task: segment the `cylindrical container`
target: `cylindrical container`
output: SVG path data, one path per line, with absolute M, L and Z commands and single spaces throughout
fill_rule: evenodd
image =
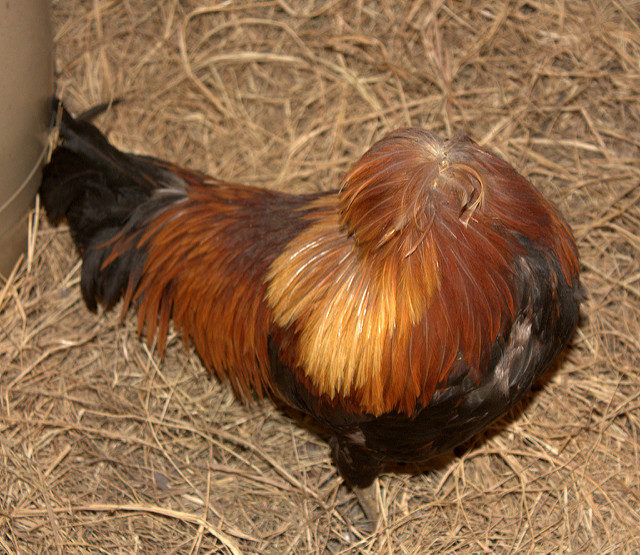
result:
M 53 65 L 51 24 L 48 0 L 0 0 L 0 129 L 0 275 L 7 278 L 20 254 L 27 248 L 28 215 L 33 205 L 40 179 L 40 171 L 46 150 L 45 138 L 48 121 L 48 100 L 53 92 Z

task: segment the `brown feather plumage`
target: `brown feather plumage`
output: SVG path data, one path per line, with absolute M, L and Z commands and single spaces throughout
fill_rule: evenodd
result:
M 170 320 L 199 353 L 206 367 L 232 383 L 240 393 L 269 394 L 311 415 L 331 432 L 334 457 L 343 476 L 352 484 L 367 485 L 386 461 L 424 460 L 474 434 L 514 404 L 559 354 L 576 326 L 581 293 L 577 252 L 570 230 L 554 206 L 507 163 L 462 135 L 445 141 L 421 129 L 402 129 L 378 141 L 348 172 L 337 191 L 298 196 L 226 183 L 157 160 L 119 153 L 90 125 L 75 121 L 64 112 L 62 136 L 75 150 L 62 144 L 45 170 L 41 194 L 51 218 L 67 217 L 84 258 L 82 291 L 90 308 L 98 301 L 110 306 L 122 295 L 125 312 L 131 304 L 137 307 L 139 332 L 145 329 L 150 342 L 155 336 L 162 355 Z M 94 202 L 81 186 L 81 179 L 90 179 L 101 195 Z M 103 197 L 111 201 L 109 217 L 101 216 Z
M 291 242 L 270 268 L 268 298 L 280 327 L 293 327 L 299 339 L 292 363 L 303 370 L 320 394 L 349 398 L 354 410 L 378 415 L 393 410 L 408 414 L 428 402 L 437 386 L 446 380 L 460 352 L 465 361 L 473 361 L 472 376 L 478 382 L 495 339 L 513 320 L 515 303 L 513 285 L 514 259 L 525 250 L 513 235 L 513 231 L 546 245 L 558 258 L 569 284 L 577 272 L 577 254 L 570 232 L 553 207 L 529 183 L 504 162 L 463 136 L 444 142 L 424 130 L 410 129 L 391 134 L 371 148 L 346 176 L 339 193 L 323 200 L 324 206 L 313 213 L 314 224 Z
M 462 135 L 446 142 L 421 129 L 408 129 L 391 134 L 371 148 L 347 174 L 338 192 L 310 198 L 292 196 L 221 182 L 165 164 L 187 181 L 187 198 L 158 215 L 136 244 L 149 250 L 141 281 L 129 284 L 125 301 L 138 301 L 138 330 L 146 329 L 149 343 L 159 329 L 158 346 L 162 354 L 169 318 L 194 345 L 206 365 L 222 378 L 230 377 L 244 394 L 252 389 L 260 395 L 268 389 L 267 338 L 274 324 L 288 331 L 291 338 L 287 361 L 309 380 L 315 394 L 344 400 L 351 410 L 378 415 L 394 410 L 407 414 L 428 402 L 438 385 L 445 382 L 458 357 L 477 362 L 470 369 L 473 379 L 479 383 L 491 345 L 513 320 L 515 292 L 511 284 L 515 258 L 524 250 L 511 234 L 515 231 L 546 246 L 558 259 L 569 284 L 577 273 L 577 253 L 570 232 L 551 204 L 505 162 Z M 295 205 L 289 217 L 299 212 L 301 234 L 286 233 L 281 242 L 271 242 L 268 236 L 283 213 L 270 214 L 272 204 Z M 105 265 L 126 249 L 131 239 L 125 235 L 118 240 Z M 260 245 L 260 258 L 238 261 L 246 246 Z M 259 214 L 261 227 L 254 225 Z

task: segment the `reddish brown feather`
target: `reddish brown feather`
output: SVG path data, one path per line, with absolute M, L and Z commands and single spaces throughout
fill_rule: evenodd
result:
M 259 395 L 270 389 L 268 336 L 279 344 L 281 358 L 312 393 L 351 410 L 379 415 L 394 410 L 408 415 L 427 402 L 463 360 L 473 380 L 482 380 L 494 342 L 513 322 L 517 296 L 514 280 L 517 259 L 526 249 L 516 236 L 523 235 L 556 256 L 569 284 L 578 274 L 577 251 L 569 230 L 556 209 L 508 164 L 463 136 L 445 142 L 422 130 L 412 129 L 394 133 L 373 146 L 345 177 L 340 191 L 312 197 L 297 197 L 207 180 L 203 175 L 169 167 L 187 181 L 187 197 L 158 214 L 139 238 L 119 237 L 108 260 L 133 247 L 145 248 L 147 259 L 140 281 L 131 280 L 124 304 L 138 300 L 138 329 L 145 327 L 150 337 L 158 332 L 158 348 L 162 353 L 170 317 L 186 340 L 192 342 L 207 366 L 243 391 L 254 389 Z
M 293 332 L 298 342 L 284 356 L 305 375 L 316 393 L 342 403 L 357 411 L 378 415 L 393 410 L 408 414 L 428 402 L 436 388 L 445 381 L 462 356 L 474 381 L 481 379 L 497 336 L 507 330 L 515 316 L 515 259 L 525 251 L 515 234 L 522 235 L 555 253 L 569 284 L 578 271 L 577 252 L 568 227 L 551 204 L 505 162 L 463 136 L 444 142 L 424 130 L 410 129 L 394 133 L 373 146 L 345 177 L 339 195 L 326 200 L 323 208 L 310 215 L 314 223 L 281 254 L 270 269 L 268 298 L 278 325 Z M 357 312 L 364 291 L 368 291 L 368 312 Z
M 157 331 L 159 352 L 164 351 L 169 319 L 173 319 L 186 343 L 192 342 L 206 366 L 223 378 L 229 378 L 243 394 L 252 389 L 261 394 L 269 387 L 267 338 L 271 321 L 270 311 L 264 301 L 266 287 L 264 277 L 271 262 L 289 239 L 288 233 L 272 234 L 269 226 L 282 227 L 282 214 L 292 214 L 303 204 L 299 198 L 257 189 L 211 181 L 198 174 L 181 170 L 180 176 L 189 178 L 186 199 L 171 205 L 152 220 L 138 239 L 120 235 L 105 265 L 130 247 L 144 248 L 147 258 L 139 282 L 131 281 L 125 295 L 124 310 L 134 301 L 138 302 L 138 331 L 145 329 L 150 343 Z

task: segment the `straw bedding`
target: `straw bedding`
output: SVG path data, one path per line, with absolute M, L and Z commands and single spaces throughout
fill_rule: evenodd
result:
M 430 1 L 275 0 L 213 3 L 171 0 L 53 1 L 58 87 L 70 108 L 77 111 L 119 96 L 124 100 L 97 120 L 118 147 L 162 157 L 235 181 L 296 192 L 335 187 L 348 166 L 375 140 L 398 126 L 418 125 L 447 136 L 462 130 L 509 160 L 562 208 L 575 232 L 581 254 L 583 279 L 589 293 L 582 323 L 561 364 L 510 415 L 496 423 L 459 457 L 448 457 L 429 473 L 384 475 L 379 483 L 383 523 L 372 535 L 356 527 L 362 513 L 337 476 L 324 443 L 264 401 L 245 407 L 226 385 L 208 379 L 198 359 L 172 334 L 164 361 L 137 339 L 132 319 L 87 313 L 78 295 L 79 265 L 65 227 L 52 228 L 36 209 L 28 254 L 0 291 L 0 549 L 9 552 L 168 552 L 326 553 L 505 552 L 633 552 L 640 546 L 640 1 Z

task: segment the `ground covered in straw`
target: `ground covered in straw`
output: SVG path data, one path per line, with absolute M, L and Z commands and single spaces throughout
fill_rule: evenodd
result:
M 251 2 L 176 0 L 53 0 L 58 86 L 70 108 L 77 111 L 119 96 L 125 100 L 97 120 L 119 147 L 166 158 L 232 180 L 293 192 L 335 187 L 346 168 L 376 139 L 397 126 L 419 125 L 447 136 L 462 130 L 508 159 L 563 209 L 577 237 L 588 296 L 583 321 L 563 362 L 517 410 L 491 428 L 463 456 L 451 458 L 431 473 L 382 476 L 379 492 L 384 521 L 373 535 L 353 526 L 363 517 L 331 465 L 326 444 L 263 401 L 248 408 L 237 401 L 228 386 L 208 379 L 198 359 L 172 334 L 164 362 L 137 339 L 132 320 L 87 312 L 78 294 L 79 265 L 65 226 L 52 229 L 40 215 L 25 262 L 0 291 L 0 549 L 9 552 L 340 552 L 386 553 L 512 551 L 628 552 L 640 549 L 640 99 L 640 4 L 639 0 L 586 1 L 438 1 L 258 0 Z

